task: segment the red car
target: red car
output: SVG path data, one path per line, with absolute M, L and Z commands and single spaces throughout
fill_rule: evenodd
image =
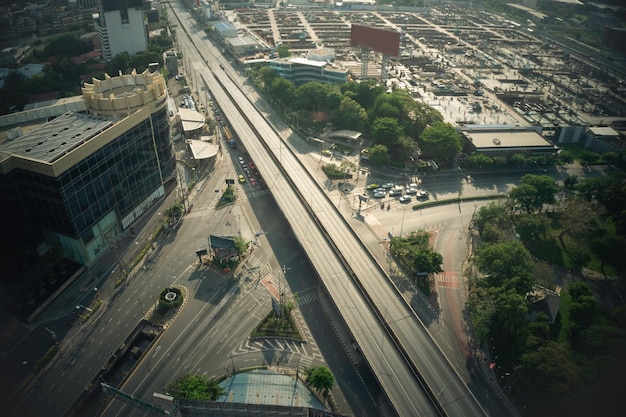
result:
M 249 180 L 250 184 L 254 186 L 256 186 L 256 180 L 252 177 L 250 177 Z
M 252 161 L 249 161 L 248 165 L 250 168 L 250 169 L 254 170 L 256 169 L 255 166 Z

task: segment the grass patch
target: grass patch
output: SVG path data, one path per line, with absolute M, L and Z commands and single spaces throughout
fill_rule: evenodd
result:
M 231 185 L 229 185 L 225 190 L 217 204 L 217 208 L 220 208 L 224 206 L 229 205 L 235 202 L 236 198 L 236 193 L 235 188 Z
M 268 314 L 259 324 L 252 333 L 252 337 L 280 337 L 301 340 L 302 339 L 297 326 L 292 316 L 287 309 L 283 308 L 283 313 L 279 318 L 272 309 Z

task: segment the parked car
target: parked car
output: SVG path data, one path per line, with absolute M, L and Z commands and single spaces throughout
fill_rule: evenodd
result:
M 379 192 L 375 192 L 374 195 L 375 198 L 384 198 L 386 195 L 387 194 L 383 191 L 377 191 Z
M 429 195 L 430 194 L 426 191 L 418 191 L 416 195 L 416 198 L 421 199 L 428 199 Z
M 244 159 L 242 157 L 238 157 L 238 160 L 241 165 L 245 164 L 244 163 Z
M 417 194 L 418 190 L 417 188 L 413 188 L 409 187 L 406 191 L 406 194 L 413 195 Z
M 411 196 L 405 194 L 399 198 L 399 202 L 402 203 L 407 203 L 411 201 Z
M 402 195 L 402 190 L 395 189 L 391 189 L 389 192 L 389 196 L 391 197 L 400 196 Z
M 375 183 L 373 183 L 366 186 L 367 191 L 368 190 L 374 190 L 380 187 L 379 186 L 379 185 Z
M 383 183 L 382 188 L 386 189 L 390 189 L 394 187 L 396 185 L 393 183 L 389 182 L 384 184 Z
M 250 184 L 254 186 L 256 186 L 256 184 L 257 184 L 255 179 L 253 178 L 255 177 L 250 177 Z

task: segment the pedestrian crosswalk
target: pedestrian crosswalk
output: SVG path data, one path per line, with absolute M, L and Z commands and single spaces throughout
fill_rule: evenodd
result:
M 435 274 L 435 279 L 438 287 L 442 287 L 454 289 L 459 287 L 459 283 L 458 274 L 455 272 L 451 272 L 443 271 L 445 272 Z
M 271 350 L 282 351 L 287 351 L 301 356 L 301 366 L 303 365 L 308 366 L 315 360 L 323 361 L 323 358 L 316 345 L 302 342 L 283 339 L 263 339 L 245 340 L 237 347 L 233 353 L 237 354 L 242 353 L 259 352 Z
M 254 198 L 267 195 L 271 193 L 271 191 L 267 188 L 262 189 L 258 189 L 254 188 L 256 189 L 246 192 L 247 197 L 250 198 Z
M 303 306 L 315 301 L 318 299 L 317 291 L 316 288 L 311 290 L 294 294 L 294 298 L 295 298 L 298 305 L 299 306 Z

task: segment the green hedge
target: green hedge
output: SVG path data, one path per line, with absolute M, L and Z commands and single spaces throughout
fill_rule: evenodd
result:
M 503 198 L 507 196 L 503 194 L 496 194 L 494 195 L 490 195 L 470 197 L 455 198 L 423 202 L 412 206 L 412 210 L 421 210 L 421 209 L 449 204 L 485 200 L 490 200 Z

